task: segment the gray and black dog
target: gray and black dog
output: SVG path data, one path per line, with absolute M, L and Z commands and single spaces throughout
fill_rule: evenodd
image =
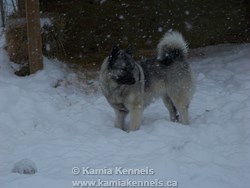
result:
M 187 44 L 180 33 L 175 31 L 176 32 L 167 32 L 159 42 L 157 48 L 157 57 L 152 58 L 139 61 L 135 61 L 132 56 L 133 47 L 130 47 L 126 50 L 120 50 L 117 46 L 113 46 L 110 54 L 103 62 L 100 73 L 100 83 L 101 89 L 108 102 L 113 108 L 116 114 L 115 123 L 115 127 L 119 128 L 126 131 L 133 131 L 138 130 L 141 122 L 144 108 L 151 103 L 154 98 L 161 97 L 165 105 L 169 111 L 171 121 L 178 122 L 185 124 L 189 124 L 188 110 L 190 102 L 194 92 L 195 80 L 189 63 L 186 61 L 188 50 Z M 125 126 L 125 119 L 128 113 L 130 113 L 130 125 L 127 129 Z

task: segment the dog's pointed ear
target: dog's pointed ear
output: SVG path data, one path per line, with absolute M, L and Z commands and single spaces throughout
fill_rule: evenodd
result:
M 113 45 L 112 49 L 109 56 L 109 62 L 111 62 L 115 59 L 113 58 L 116 58 L 120 49 L 119 48 L 117 45 Z
M 126 52 L 127 54 L 132 55 L 135 49 L 135 46 L 130 44 L 127 49 Z

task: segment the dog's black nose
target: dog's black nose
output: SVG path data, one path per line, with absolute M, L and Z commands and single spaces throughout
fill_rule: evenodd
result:
M 117 83 L 127 85 L 132 85 L 136 83 L 136 81 L 134 77 L 132 76 L 131 76 L 125 75 L 127 76 L 119 77 L 116 79 Z

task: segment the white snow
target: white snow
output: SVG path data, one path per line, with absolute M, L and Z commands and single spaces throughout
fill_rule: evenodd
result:
M 40 26 L 41 28 L 45 26 L 45 25 L 50 26 L 52 26 L 53 25 L 51 20 L 48 18 L 41 18 L 40 21 Z
M 4 49 L 5 39 L 1 37 L 0 44 L 0 188 L 30 188 L 55 187 L 66 188 L 73 187 L 72 180 L 127 180 L 178 181 L 178 187 L 193 188 L 197 187 L 208 188 L 248 188 L 250 181 L 250 152 L 249 148 L 250 140 L 250 124 L 250 44 L 234 45 L 221 45 L 198 49 L 198 52 L 206 51 L 203 57 L 191 59 L 192 65 L 197 75 L 197 83 L 196 92 L 190 106 L 191 126 L 185 126 L 169 121 L 168 113 L 161 101 L 157 101 L 145 110 L 143 122 L 140 130 L 135 132 L 127 133 L 113 127 L 114 113 L 102 95 L 86 95 L 78 85 L 75 75 L 69 71 L 59 61 L 44 59 L 44 70 L 27 77 L 16 77 Z M 73 175 L 72 167 L 84 168 L 113 169 L 121 167 L 126 170 L 131 169 L 137 169 L 141 172 L 149 169 L 153 169 L 154 174 L 142 175 L 119 175 L 112 171 L 112 175 L 99 174 L 95 175 L 89 175 L 85 174 Z M 37 168 L 37 173 L 33 175 L 23 175 L 11 172 L 14 164 L 25 157 L 33 161 Z
M 107 0 L 100 0 L 100 3 L 101 5 L 105 3 Z

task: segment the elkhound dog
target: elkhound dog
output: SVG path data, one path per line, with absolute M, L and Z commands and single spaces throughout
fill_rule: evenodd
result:
M 110 54 L 103 62 L 100 73 L 100 83 L 101 89 L 108 102 L 113 108 L 116 114 L 115 123 L 115 127 L 119 128 L 126 131 L 134 131 L 138 129 L 140 125 L 144 108 L 155 98 L 161 97 L 165 105 L 169 111 L 171 121 L 178 122 L 185 124 L 189 124 L 188 109 L 194 90 L 194 77 L 189 63 L 186 61 L 188 50 L 187 44 L 180 33 L 175 31 L 176 32 L 167 32 L 159 42 L 157 48 L 157 56 L 153 58 L 139 61 L 135 61 L 132 56 L 133 47 L 129 47 L 127 50 L 120 50 L 117 46 L 113 46 Z M 128 113 L 130 113 L 130 124 L 129 128 L 125 128 L 125 119 Z

